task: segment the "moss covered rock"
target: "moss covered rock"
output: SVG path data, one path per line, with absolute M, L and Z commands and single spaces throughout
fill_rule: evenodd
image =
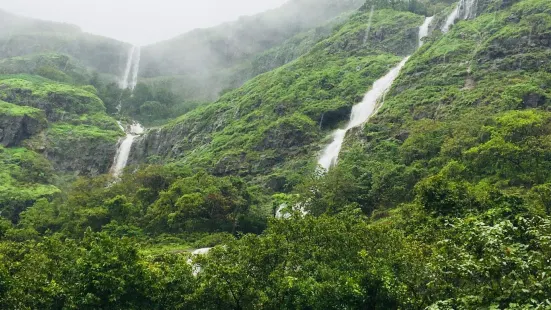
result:
M 48 126 L 43 111 L 29 107 L 23 107 L 0 101 L 0 144 L 7 146 L 12 146 L 19 145 L 21 141 L 27 139 L 43 130 Z
M 56 170 L 71 172 L 84 175 L 95 175 L 107 173 L 109 171 L 117 150 L 116 145 L 121 135 L 121 131 L 105 130 L 95 126 L 83 125 L 73 125 L 65 123 L 58 123 L 50 127 L 46 135 L 45 155 L 52 163 Z
M 40 77 L 25 75 L 18 76 L 6 76 L 0 77 L 0 99 L 14 104 L 33 107 L 44 111 L 49 121 L 58 121 L 73 117 L 80 114 L 105 112 L 105 108 L 102 101 L 92 92 L 89 89 L 68 84 L 58 83 Z

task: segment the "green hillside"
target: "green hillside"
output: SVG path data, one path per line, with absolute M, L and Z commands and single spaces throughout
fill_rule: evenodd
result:
M 243 54 L 244 67 L 261 74 L 209 104 L 202 105 L 134 140 L 129 165 L 118 180 L 105 173 L 107 149 L 122 135 L 110 114 L 119 101 L 126 116 L 163 120 L 178 106 L 176 97 L 163 82 L 141 84 L 132 92 L 122 91 L 98 74 L 64 56 L 44 54 L 0 61 L 0 117 L 0 308 L 5 309 L 448 309 L 549 309 L 551 304 L 551 2 L 545 0 L 432 0 L 420 1 L 368 0 L 355 12 L 319 34 L 310 33 L 270 48 L 262 55 L 295 50 L 294 58 L 264 66 L 257 53 Z M 411 56 L 367 123 L 348 131 L 337 164 L 326 172 L 316 166 L 321 150 L 332 141 L 332 133 L 346 124 L 353 108 L 376 81 L 407 56 Z M 430 30 L 419 49 L 419 25 L 435 14 Z M 441 28 L 456 7 L 459 17 L 445 34 Z M 60 167 L 82 175 L 74 180 L 54 170 Z M 75 66 L 58 66 L 64 60 Z
M 105 106 L 96 94 L 96 89 L 92 86 L 82 86 L 54 81 L 40 76 L 25 74 L 0 76 L 0 139 L 2 162 L 1 172 L 3 181 L 0 190 L 0 212 L 6 218 L 16 222 L 21 212 L 41 198 L 52 199 L 60 194 L 59 186 L 64 186 L 66 176 L 89 175 L 100 175 L 108 172 L 115 154 L 118 141 L 123 134 L 113 118 L 107 115 Z
M 250 175 L 265 177 L 273 173 L 289 178 L 295 173 L 314 170 L 315 153 L 321 149 L 329 132 L 347 119 L 353 104 L 359 102 L 372 83 L 398 63 L 400 59 L 416 49 L 418 28 L 423 21 L 423 17 L 412 13 L 388 10 L 381 10 L 372 15 L 371 37 L 366 34 L 366 25 L 369 19 L 369 12 L 357 13 L 347 23 L 337 27 L 330 37 L 318 43 L 311 52 L 289 64 L 253 79 L 240 88 L 225 95 L 215 103 L 198 109 L 188 114 L 159 130 L 157 134 L 151 134 L 137 145 L 133 156 L 135 160 L 144 161 L 150 156 L 160 156 L 168 159 L 183 160 L 186 164 L 203 167 L 218 175 L 236 174 L 246 176 Z

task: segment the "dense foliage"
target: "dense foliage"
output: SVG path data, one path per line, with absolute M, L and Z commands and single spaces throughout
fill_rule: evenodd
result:
M 551 307 L 551 67 L 551 3 L 544 0 L 478 0 L 472 20 L 460 20 L 445 34 L 438 29 L 453 7 L 451 1 L 412 1 L 370 0 L 356 13 L 301 51 L 305 54 L 294 61 L 250 80 L 242 87 L 225 93 L 218 101 L 196 109 L 138 140 L 131 165 L 119 179 L 90 172 L 76 178 L 54 171 L 55 166 L 96 169 L 89 156 L 104 154 L 102 143 L 115 144 L 121 134 L 112 116 L 121 103 L 123 116 L 155 123 L 188 106 L 163 83 L 139 83 L 132 94 L 106 78 L 73 64 L 71 57 L 49 54 L 0 60 L 0 64 L 0 137 L 0 307 L 4 309 L 546 309 Z M 414 53 L 385 97 L 379 112 L 366 124 L 349 132 L 338 164 L 326 173 L 314 168 L 317 155 L 331 131 L 347 120 L 351 107 L 377 78 L 381 77 L 404 56 Z M 416 50 L 418 28 L 426 14 L 438 13 L 422 48 Z M 206 255 L 194 255 L 192 250 L 213 247 Z

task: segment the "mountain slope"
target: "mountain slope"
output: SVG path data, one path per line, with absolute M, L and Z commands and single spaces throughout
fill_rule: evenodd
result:
M 38 309 L 547 309 L 551 303 L 551 115 L 550 71 L 551 3 L 546 0 L 485 0 L 437 1 L 368 0 L 362 10 L 302 57 L 289 64 L 259 76 L 210 105 L 204 106 L 161 128 L 153 130 L 136 146 L 138 169 L 128 169 L 117 182 L 106 176 L 79 179 L 62 195 L 47 182 L 52 168 L 44 158 L 19 147 L 0 148 L 0 308 Z M 334 129 L 343 127 L 352 106 L 372 83 L 408 54 L 412 54 L 370 121 L 349 131 L 338 164 L 325 173 L 315 170 L 316 156 Z M 74 115 L 73 111 L 51 111 L 0 102 L 0 126 L 6 116 L 21 124 L 8 129 L 6 139 L 17 142 L 59 115 Z M 10 76 L 7 86 L 33 84 L 37 96 L 52 88 L 66 89 L 67 84 Z M 418 50 L 417 26 L 436 10 L 432 32 Z M 459 18 L 447 33 L 439 30 L 453 11 Z M 22 100 L 35 105 L 48 99 L 35 100 L 24 90 Z M 75 86 L 74 95 L 93 92 L 89 86 Z M 86 98 L 88 112 L 98 110 L 90 94 Z
M 151 132 L 144 140 L 139 142 L 133 152 L 134 162 L 141 161 L 152 155 L 167 159 L 183 160 L 187 163 L 204 167 L 217 174 L 269 175 L 276 169 L 282 169 L 287 172 L 305 168 L 321 147 L 325 134 L 347 118 L 354 103 L 359 102 L 363 94 L 375 80 L 383 75 L 403 57 L 416 49 L 418 29 L 424 17 L 412 13 L 389 10 L 381 10 L 372 15 L 372 24 L 369 36 L 367 27 L 370 17 L 370 12 L 358 13 L 350 18 L 348 22 L 338 27 L 329 38 L 318 43 L 310 53 L 287 65 L 253 79 L 240 88 L 225 95 L 217 102 L 192 112 L 162 129 Z M 315 169 L 309 163 L 306 169 Z
M 363 4 L 362 0 L 317 1 L 307 0 L 293 0 L 276 9 L 250 17 L 242 17 L 237 21 L 206 29 L 198 29 L 167 41 L 144 47 L 142 51 L 142 64 L 140 73 L 142 77 L 149 78 L 163 76 L 173 76 L 172 82 L 176 92 L 180 88 L 187 89 L 183 94 L 186 100 L 216 100 L 220 91 L 230 87 L 236 87 L 254 75 L 241 76 L 241 74 L 233 73 L 227 79 L 220 79 L 219 71 L 248 63 L 252 58 L 282 44 L 287 40 L 298 34 L 322 25 L 344 12 L 356 10 Z
M 305 169 L 313 171 L 316 154 L 323 145 L 325 135 L 348 117 L 352 104 L 356 103 L 374 80 L 381 76 L 404 56 L 415 51 L 417 29 L 423 18 L 415 14 L 384 9 L 374 11 L 371 34 L 364 45 L 369 12 L 357 14 L 347 23 L 337 28 L 331 37 L 321 42 L 308 54 L 288 65 L 255 78 L 239 89 L 225 95 L 218 102 L 197 110 L 162 128 L 154 130 L 134 147 L 133 163 L 142 162 L 151 157 L 155 160 L 179 161 L 194 166 L 204 167 L 219 175 L 235 174 L 258 177 L 271 184 L 276 180 L 275 189 L 281 190 Z M 438 125 L 429 125 L 426 119 L 434 116 L 456 118 L 464 112 L 463 106 L 469 104 L 489 106 L 493 101 L 501 111 L 522 107 L 537 107 L 547 102 L 545 88 L 547 82 L 545 61 L 536 65 L 536 59 L 548 57 L 546 10 L 535 5 L 534 9 L 524 2 L 509 10 L 510 2 L 480 1 L 476 10 L 480 17 L 474 22 L 461 22 L 449 33 L 443 36 L 437 28 L 426 45 L 411 58 L 386 101 L 381 113 L 368 128 L 377 124 L 379 118 L 383 118 L 386 129 L 393 121 L 406 124 L 420 123 L 411 128 L 393 127 L 389 137 L 380 132 L 382 142 L 394 137 L 399 145 L 409 138 L 405 145 L 413 152 L 421 151 L 426 155 L 439 150 L 410 144 L 415 139 L 409 135 L 416 129 L 419 135 L 434 134 L 444 141 Z M 412 196 L 412 187 L 422 174 L 414 158 L 406 160 L 407 165 L 414 164 L 411 169 L 396 165 L 401 174 L 392 176 L 408 183 L 400 190 Z M 372 153 L 371 147 L 382 148 L 386 143 L 367 143 L 369 149 L 355 152 Z M 446 14 L 440 14 L 432 28 L 436 28 L 444 22 Z M 535 76 L 531 70 L 522 74 L 520 65 L 538 70 Z M 393 202 L 404 194 L 395 193 L 389 196 Z M 387 153 L 381 153 L 386 162 L 393 162 Z M 504 81 L 509 88 L 495 87 Z M 503 102 L 526 102 L 518 106 Z M 404 159 L 395 158 L 396 163 L 403 163 Z M 430 85 L 414 88 L 423 83 Z
M 122 76 L 124 71 L 130 45 L 116 40 L 82 32 L 78 27 L 72 25 L 38 20 L 16 16 L 0 10 L 0 59 L 34 54 L 53 53 L 69 55 L 76 59 L 83 65 L 102 73 L 117 77 Z
M 108 116 L 104 104 L 97 96 L 94 86 L 79 86 L 63 83 L 32 75 L 1 75 L 0 80 L 0 153 L 2 186 L 0 186 L 0 210 L 3 216 L 16 223 L 20 213 L 41 198 L 54 199 L 61 191 L 54 185 L 62 185 L 63 176 L 94 175 L 103 174 L 108 172 L 116 152 L 118 140 L 123 134 L 114 119 Z
M 386 99 L 381 111 L 364 128 L 349 136 L 347 148 L 342 152 L 341 167 L 357 176 L 370 176 L 359 183 L 366 193 L 365 202 L 376 208 L 392 207 L 398 203 L 411 200 L 415 195 L 415 187 L 440 177 L 455 165 L 463 168 L 446 177 L 468 182 L 469 186 L 494 186 L 498 189 L 524 194 L 551 181 L 548 171 L 550 154 L 548 149 L 549 121 L 548 108 L 551 103 L 549 64 L 551 57 L 550 49 L 551 21 L 549 17 L 551 6 L 543 1 L 527 0 L 514 4 L 498 1 L 480 2 L 477 10 L 479 17 L 472 21 L 460 21 L 445 35 L 435 34 L 423 48 L 411 58 Z

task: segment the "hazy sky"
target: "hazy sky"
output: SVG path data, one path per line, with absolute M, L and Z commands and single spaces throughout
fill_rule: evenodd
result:
M 0 8 L 13 13 L 24 16 L 69 23 L 78 25 L 85 31 L 110 37 L 135 44 L 146 44 L 167 39 L 196 28 L 210 27 L 226 21 L 232 21 L 243 15 L 250 15 L 277 7 L 288 0 L 0 0 Z

